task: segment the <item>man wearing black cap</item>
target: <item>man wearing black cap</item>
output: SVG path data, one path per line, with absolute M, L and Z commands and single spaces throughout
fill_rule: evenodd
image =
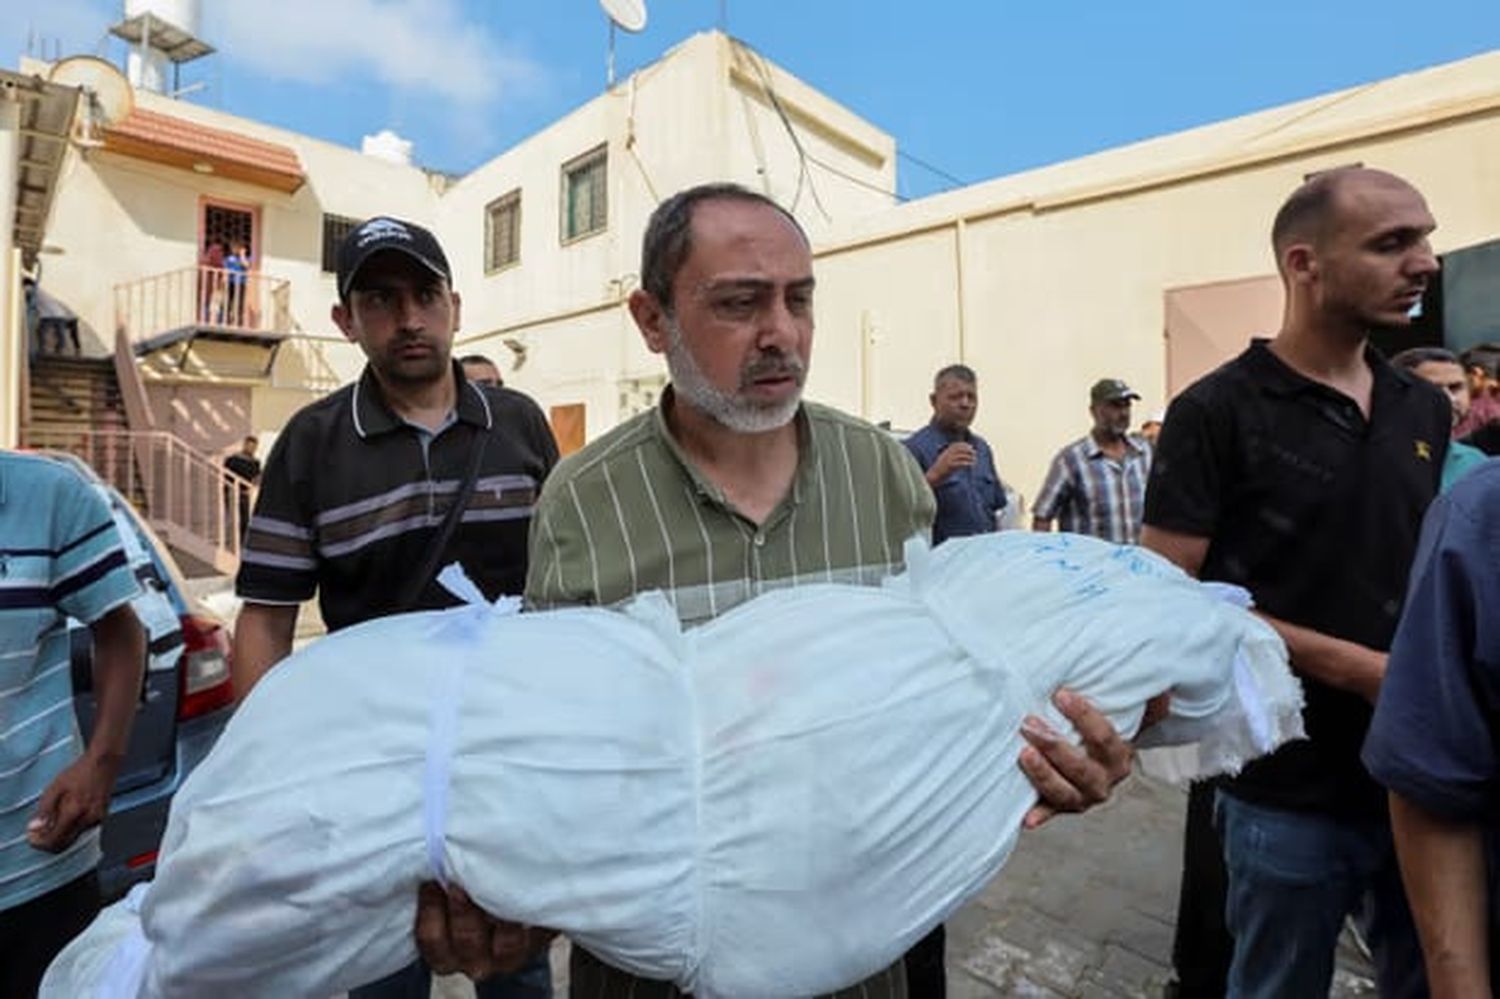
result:
M 1085 534 L 1122 544 L 1135 544 L 1139 539 L 1146 486 L 1153 449 L 1147 439 L 1130 433 L 1132 402 L 1141 397 L 1119 379 L 1105 378 L 1095 383 L 1090 390 L 1090 412 L 1095 423 L 1089 435 L 1064 447 L 1054 458 L 1033 508 L 1033 530 L 1050 531 L 1055 520 L 1063 531 Z
M 445 253 L 430 232 L 412 223 L 379 216 L 351 231 L 339 250 L 333 322 L 364 352 L 368 363 L 357 382 L 299 410 L 279 436 L 266 462 L 235 585 L 245 602 L 235 628 L 234 682 L 240 697 L 291 650 L 299 606 L 316 594 L 329 631 L 393 613 L 448 606 L 458 602 L 433 581 L 439 566 L 455 560 L 488 597 L 522 593 L 527 570 L 527 539 L 535 497 L 557 458 L 557 447 L 542 413 L 529 398 L 512 390 L 478 386 L 464 378 L 450 355 L 461 307 Z M 544 955 L 512 978 L 480 983 L 479 997 L 550 996 L 550 976 Z M 429 995 L 429 970 L 419 963 L 380 983 L 351 992 L 358 999 Z

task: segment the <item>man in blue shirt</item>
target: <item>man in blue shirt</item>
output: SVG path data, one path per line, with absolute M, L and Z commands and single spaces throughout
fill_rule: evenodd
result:
M 977 376 L 972 369 L 959 363 L 942 368 L 936 375 L 930 401 L 934 413 L 931 422 L 904 442 L 916 459 L 936 497 L 937 505 L 932 542 L 937 545 L 948 538 L 985 533 L 997 530 L 996 516 L 1007 505 L 1002 483 L 997 473 L 991 448 L 983 438 L 969 430 L 977 410 Z
M 1491 996 L 1490 956 L 1493 952 L 1494 869 L 1487 862 L 1485 842 L 1496 837 L 1500 759 L 1496 725 L 1500 720 L 1500 461 L 1488 460 L 1467 475 L 1430 508 L 1363 755 L 1370 773 L 1389 790 L 1392 824 L 1406 888 L 1422 944 L 1432 996 Z
M 905 445 L 918 462 L 937 500 L 932 542 L 937 545 L 949 538 L 997 531 L 997 515 L 1007 502 L 988 442 L 970 430 L 977 408 L 977 375 L 967 365 L 953 364 L 938 370 L 929 399 L 934 413 L 928 425 L 905 440 Z M 941 924 L 909 951 L 904 960 L 909 995 L 945 995 L 945 930 Z
M 64 465 L 46 458 L 0 451 L 0 996 L 33 997 L 48 963 L 94 916 L 99 905 L 95 869 L 101 857 L 96 827 L 106 813 L 112 787 L 126 750 L 145 665 L 146 637 L 128 603 L 140 590 L 105 501 L 82 477 Z M 94 684 L 99 709 L 86 746 L 81 739 L 74 711 L 68 617 L 89 624 L 94 642 Z

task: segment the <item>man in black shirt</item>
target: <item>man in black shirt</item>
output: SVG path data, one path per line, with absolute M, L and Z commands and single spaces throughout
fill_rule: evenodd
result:
M 1331 982 L 1335 944 L 1346 914 L 1363 910 L 1383 997 L 1425 996 L 1421 956 L 1399 879 L 1384 796 L 1358 758 L 1380 684 L 1424 510 L 1437 492 L 1452 419 L 1448 401 L 1433 387 L 1388 365 L 1366 342 L 1372 327 L 1403 327 L 1438 266 L 1427 239 L 1435 224 L 1420 194 L 1399 178 L 1376 170 L 1344 169 L 1318 175 L 1294 192 L 1276 216 L 1271 239 L 1288 298 L 1281 330 L 1188 388 L 1168 410 L 1147 494 L 1143 542 L 1201 578 L 1243 585 L 1286 642 L 1306 694 L 1307 736 L 1250 765 L 1221 789 L 1212 805 L 1228 874 L 1227 923 L 1234 942 L 1227 992 L 1231 997 L 1326 996 Z
M 457 561 L 488 598 L 523 593 L 531 512 L 542 483 L 557 460 L 557 448 L 541 411 L 528 397 L 507 389 L 476 386 L 462 375 L 450 354 L 461 311 L 445 254 L 431 233 L 413 223 L 376 217 L 353 230 L 339 249 L 334 323 L 365 352 L 368 364 L 357 382 L 305 407 L 293 416 L 268 457 L 235 584 L 245 603 L 235 629 L 234 681 L 240 697 L 290 652 L 299 606 L 316 593 L 329 631 L 393 613 L 458 604 L 424 569 L 466 480 L 473 479 L 472 495 L 455 511 L 455 527 L 438 563 Z M 480 999 L 550 996 L 550 970 L 544 953 L 535 959 L 524 928 L 505 927 L 508 943 L 494 945 L 503 972 L 526 964 L 520 974 L 477 983 Z M 420 961 L 385 980 L 352 990 L 350 999 L 405 999 L 430 993 L 429 970 Z
M 252 434 L 243 439 L 241 450 L 224 459 L 224 467 L 244 481 L 233 482 L 231 486 L 238 513 L 238 521 L 237 528 L 241 542 L 248 527 L 251 491 L 253 486 L 258 483 L 261 472 L 261 462 L 255 457 L 258 447 L 258 439 Z

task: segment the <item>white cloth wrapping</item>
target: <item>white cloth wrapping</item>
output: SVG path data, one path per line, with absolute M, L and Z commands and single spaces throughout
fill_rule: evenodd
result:
M 319 641 L 275 668 L 260 684 L 174 802 L 154 884 L 105 913 L 52 964 L 44 997 L 325 996 L 378 978 L 410 962 L 417 883 L 438 876 L 457 882 L 490 914 L 557 929 L 614 964 L 707 997 L 804 995 L 833 990 L 880 970 L 989 881 L 1007 859 L 1035 793 L 1017 765 L 1022 717 L 1032 711 L 1071 731 L 1049 700 L 1063 683 L 1090 697 L 1126 735 L 1136 731 L 1147 697 L 1172 689 L 1172 717 L 1147 734 L 1176 743 L 1212 735 L 1202 763 L 1229 770 L 1300 733 L 1301 690 L 1287 668 L 1285 648 L 1269 627 L 1148 552 L 1074 536 L 1009 533 L 907 547 L 908 572 L 878 588 L 814 584 L 772 591 L 685 633 L 662 595 L 647 595 L 621 610 L 582 609 L 522 614 L 484 604 L 377 620 Z

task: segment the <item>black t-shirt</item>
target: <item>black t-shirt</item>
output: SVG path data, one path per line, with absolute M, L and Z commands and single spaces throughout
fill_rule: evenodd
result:
M 1211 539 L 1200 577 L 1245 586 L 1260 609 L 1277 618 L 1379 650 L 1388 650 L 1398 620 L 1423 513 L 1438 491 L 1452 411 L 1439 390 L 1390 366 L 1372 349 L 1366 353 L 1374 378 L 1369 421 L 1350 397 L 1295 372 L 1258 339 L 1241 355 L 1189 387 L 1170 407 L 1161 433 L 1147 491 L 1144 523 L 1169 531 Z M 1307 737 L 1249 765 L 1228 787 L 1237 797 L 1271 806 L 1339 815 L 1371 815 L 1384 812 L 1384 796 L 1360 764 L 1359 753 L 1372 711 L 1368 701 L 1303 675 Z
M 224 465 L 228 470 L 253 483 L 257 480 L 261 472 L 261 463 L 256 459 L 241 453 L 232 454 L 224 460 Z
M 443 557 L 460 562 L 468 576 L 488 598 L 523 594 L 528 562 L 528 533 L 537 494 L 559 455 L 550 428 L 535 402 L 515 390 L 475 386 L 455 370 L 458 390 L 454 421 L 429 439 L 390 410 L 368 368 L 358 381 L 298 411 L 281 434 L 267 458 L 236 581 L 237 594 L 250 602 L 297 605 L 316 594 L 329 631 L 411 608 L 397 606 L 411 576 L 421 567 L 463 480 L 477 436 L 488 437 L 475 488 Z M 428 581 L 416 607 L 423 609 L 451 606 L 458 601 L 434 581 Z

